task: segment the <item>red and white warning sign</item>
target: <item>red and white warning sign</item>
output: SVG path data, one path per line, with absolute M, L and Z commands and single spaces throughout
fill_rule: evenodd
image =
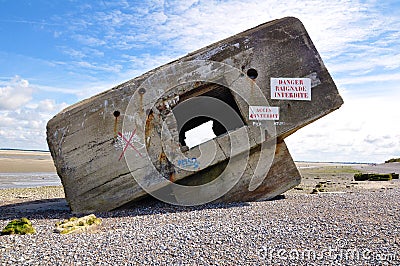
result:
M 249 120 L 279 120 L 279 107 L 261 106 L 249 106 Z
M 271 99 L 286 100 L 300 100 L 311 101 L 311 78 L 271 78 L 270 84 L 271 86 Z

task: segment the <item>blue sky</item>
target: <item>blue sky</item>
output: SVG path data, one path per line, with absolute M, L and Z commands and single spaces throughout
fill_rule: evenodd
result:
M 345 102 L 341 109 L 295 133 L 286 140 L 295 160 L 380 162 L 393 157 L 400 157 L 400 118 L 398 107 L 400 94 L 400 1 L 359 1 L 279 0 L 267 1 L 263 0 L 243 1 L 232 0 L 218 1 L 108 1 L 65 1 L 43 0 L 26 1 L 18 0 L 0 0 L 0 148 L 48 149 L 45 139 L 45 126 L 48 120 L 66 106 L 96 94 L 197 49 L 270 20 L 292 15 L 301 19 L 338 87 Z

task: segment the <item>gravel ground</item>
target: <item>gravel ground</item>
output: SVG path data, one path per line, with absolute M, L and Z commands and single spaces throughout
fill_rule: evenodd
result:
M 27 216 L 32 222 L 37 231 L 35 235 L 0 237 L 0 265 L 177 265 L 371 265 L 400 265 L 400 188 L 382 190 L 336 194 L 289 194 L 277 200 L 263 202 L 224 204 L 210 204 L 199 207 L 180 207 L 168 205 L 154 200 L 148 200 L 108 213 L 96 213 L 102 220 L 102 224 L 96 232 L 71 235 L 60 235 L 53 232 L 55 222 L 73 216 L 66 208 L 53 208 L 28 210 L 24 208 L 24 204 L 32 204 L 32 201 L 5 205 L 0 203 L 0 227 L 3 228 L 12 219 Z M 49 205 L 63 203 L 65 199 L 50 199 L 45 202 Z

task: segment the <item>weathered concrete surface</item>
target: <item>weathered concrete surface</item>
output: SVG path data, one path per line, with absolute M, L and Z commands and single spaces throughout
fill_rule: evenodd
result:
M 144 158 L 147 153 L 156 168 L 165 177 L 174 181 L 186 177 L 205 168 L 200 167 L 187 172 L 179 172 L 174 166 L 182 155 L 192 159 L 192 154 L 200 154 L 198 146 L 182 154 L 180 151 L 178 125 L 170 109 L 184 100 L 205 94 L 221 98 L 239 112 L 248 131 L 252 131 L 253 121 L 249 120 L 249 106 L 266 105 L 252 87 L 258 85 L 271 106 L 280 107 L 280 118 L 276 127 L 276 133 L 279 142 L 300 128 L 339 108 L 343 102 L 335 85 L 301 22 L 294 18 L 285 18 L 269 22 L 194 52 L 178 60 L 67 108 L 50 120 L 47 126 L 47 140 L 58 174 L 62 180 L 67 200 L 72 210 L 76 212 L 89 212 L 110 210 L 147 194 L 137 183 L 130 173 L 152 182 L 155 172 Z M 174 64 L 191 61 L 192 60 L 210 60 L 221 62 L 251 74 L 251 69 L 256 70 L 258 76 L 252 80 L 244 75 L 236 76 L 215 65 L 210 65 L 209 72 L 189 66 L 180 67 L 179 71 L 199 76 L 202 80 L 210 80 L 215 73 L 225 77 L 221 85 L 198 82 L 191 82 L 190 75 L 182 75 L 182 83 L 188 81 L 186 85 L 171 89 L 158 91 L 149 87 L 139 92 L 140 97 L 134 99 L 133 106 L 139 110 L 134 112 L 128 108 L 133 95 L 146 79 L 164 70 L 166 86 L 170 77 L 176 74 Z M 276 158 L 270 172 L 260 188 L 254 191 L 237 187 L 221 200 L 251 200 L 268 198 L 294 186 L 299 182 L 298 172 L 294 170 L 291 157 L 283 152 L 287 148 L 279 149 L 285 144 L 277 144 L 277 154 L 284 154 Z M 274 77 L 291 77 L 295 78 L 308 77 L 312 79 L 312 101 L 275 100 L 271 99 L 270 79 Z M 223 144 L 226 136 L 222 135 L 210 142 L 217 144 L 216 156 L 206 167 L 220 164 L 230 156 L 226 151 L 230 147 Z M 238 82 L 238 93 L 232 93 L 233 99 L 223 99 L 226 93 L 215 93 L 230 85 L 229 80 Z M 168 125 L 170 134 L 162 142 L 163 123 Z M 251 147 L 255 148 L 262 141 L 251 138 Z M 165 183 L 154 183 L 154 190 L 162 188 Z M 128 167 L 124 156 L 135 162 Z M 123 122 L 129 122 L 133 125 L 123 129 Z M 152 102 L 160 96 L 164 95 L 157 103 Z M 150 114 L 147 118 L 141 119 L 145 114 Z M 162 144 L 166 142 L 171 143 L 166 147 Z M 280 181 L 283 176 L 289 178 Z M 129 141 L 133 146 L 126 145 Z
M 270 170 L 262 183 L 256 190 L 249 192 L 248 188 L 250 181 L 254 174 L 254 170 L 257 163 L 264 163 L 257 160 L 260 155 L 259 149 L 252 152 L 249 157 L 249 163 L 247 166 L 245 171 L 239 181 L 230 191 L 220 198 L 216 200 L 216 202 L 253 201 L 265 200 L 273 198 L 294 187 L 300 184 L 301 176 L 290 154 L 284 141 L 282 141 L 276 145 L 275 155 Z M 213 166 L 206 169 L 179 181 L 180 184 L 185 185 L 199 185 L 209 181 L 204 179 L 214 176 L 222 171 L 226 165 L 226 163 Z M 242 163 L 239 159 L 236 164 Z

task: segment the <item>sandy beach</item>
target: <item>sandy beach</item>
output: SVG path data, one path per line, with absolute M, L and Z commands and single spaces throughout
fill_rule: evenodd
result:
M 50 153 L 48 152 L 21 151 L 17 150 L 0 150 L 0 189 L 9 188 L 24 188 L 46 186 L 60 186 L 61 182 L 56 172 Z
M 103 222 L 95 232 L 72 235 L 60 235 L 54 232 L 56 222 L 73 216 L 65 200 L 62 186 L 50 186 L 27 188 L 14 188 L 0 189 L 0 227 L 4 228 L 10 220 L 23 217 L 29 218 L 37 231 L 36 235 L 14 236 L 0 236 L 0 265 L 77 265 L 81 264 L 114 265 L 287 265 L 400 265 L 400 180 L 378 182 L 353 182 L 355 172 L 400 172 L 400 164 L 364 165 L 298 162 L 297 165 L 303 177 L 300 186 L 271 201 L 215 204 L 193 207 L 172 206 L 149 198 L 107 213 L 95 213 Z M 52 162 L 47 153 L 3 152 L 0 159 L 2 170 L 32 173 L 36 171 L 51 173 Z M 324 188 L 324 193 L 310 194 L 317 185 Z M 31 164 L 20 164 L 27 159 Z M 0 185 L 6 181 L 0 179 Z
M 47 172 L 56 172 L 51 156 L 49 152 L 34 152 L 30 151 L 8 150 L 0 150 L 0 173 L 14 173 Z

